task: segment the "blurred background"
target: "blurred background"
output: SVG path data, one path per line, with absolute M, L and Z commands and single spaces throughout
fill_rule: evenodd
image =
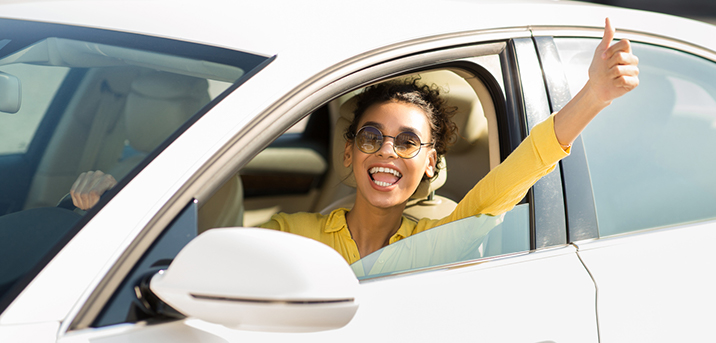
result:
M 707 22 L 716 26 L 716 0 L 583 0 L 583 2 L 589 2 L 629 8 L 645 10 L 675 15 L 690 18 Z

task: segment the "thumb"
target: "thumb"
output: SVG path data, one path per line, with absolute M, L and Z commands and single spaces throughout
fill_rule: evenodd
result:
M 615 34 L 615 30 L 610 21 L 608 17 L 605 20 L 605 25 L 604 34 L 602 39 L 597 49 L 602 52 L 601 56 L 604 60 L 606 51 L 610 46 Z

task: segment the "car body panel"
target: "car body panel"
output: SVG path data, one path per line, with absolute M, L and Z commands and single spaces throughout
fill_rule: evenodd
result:
M 39 322 L 26 324 L 8 325 L 0 325 L 0 341 L 5 342 L 29 342 L 52 342 L 56 341 L 57 336 L 60 323 L 56 321 L 49 321 L 47 322 Z
M 611 16 L 613 22 L 623 30 L 650 32 L 668 37 L 688 37 L 695 44 L 706 46 L 713 44 L 708 35 L 697 33 L 710 25 L 684 19 L 649 13 L 566 1 L 510 2 L 503 3 L 492 1 L 451 1 L 440 7 L 429 1 L 412 2 L 410 7 L 398 3 L 366 2 L 346 6 L 346 15 L 324 15 L 324 8 L 332 2 L 314 0 L 300 3 L 266 2 L 259 3 L 226 1 L 195 3 L 189 1 L 175 2 L 134 2 L 105 1 L 49 2 L 40 6 L 36 3 L 4 5 L 2 17 L 54 22 L 141 33 L 162 37 L 174 38 L 241 50 L 269 56 L 280 55 L 294 66 L 301 65 L 283 77 L 296 76 L 300 79 L 306 79 L 320 70 L 367 51 L 410 40 L 452 33 L 522 27 L 602 27 L 604 17 Z M 452 19 L 440 26 L 402 21 L 394 18 L 422 18 L 424 8 L 429 8 L 432 16 Z M 269 19 L 259 15 L 242 16 L 241 13 L 272 13 Z M 350 36 L 350 44 L 323 44 L 344 40 Z M 192 20 L 203 24 L 200 28 L 186 24 Z M 260 33 L 243 35 L 236 32 L 254 32 L 260 28 Z M 492 13 L 509 13 L 509 16 L 496 16 Z M 633 20 L 637 12 L 640 20 Z M 294 13 L 303 13 L 300 18 Z
M 346 327 L 336 330 L 297 334 L 242 331 L 193 319 L 188 319 L 145 327 L 140 325 L 119 325 L 115 328 L 89 329 L 68 333 L 59 342 L 87 342 L 99 339 L 108 342 L 170 339 L 175 342 L 226 340 L 231 342 L 288 339 L 297 342 L 333 342 L 337 339 L 356 342 L 380 336 L 382 340 L 432 341 L 442 339 L 453 341 L 471 340 L 479 337 L 488 341 L 564 341 L 597 342 L 598 338 L 594 308 L 594 285 L 575 253 L 575 246 L 559 248 L 483 263 L 467 263 L 439 272 L 439 279 L 432 273 L 419 273 L 406 276 L 361 282 L 356 300 L 360 304 L 356 316 Z M 502 325 L 492 325 L 496 321 L 514 323 L 515 327 L 511 330 Z M 555 297 L 569 299 L 570 305 L 563 305 L 552 301 Z M 445 311 L 456 306 L 467 309 L 459 312 Z M 562 326 L 565 321 L 572 323 L 569 327 Z M 426 327 L 434 328 L 429 330 L 420 330 Z M 536 317 L 534 311 L 540 311 Z
M 708 329 L 716 318 L 712 309 L 716 306 L 716 296 L 713 291 L 716 286 L 716 262 L 712 252 L 712 243 L 716 237 L 716 220 L 675 227 L 649 230 L 633 234 L 616 236 L 578 243 L 579 255 L 596 281 L 598 292 L 598 310 L 600 318 L 600 331 L 603 342 L 632 342 L 636 340 L 654 342 L 693 341 L 708 341 L 714 338 L 713 330 Z M 711 333 L 706 337 L 705 332 Z

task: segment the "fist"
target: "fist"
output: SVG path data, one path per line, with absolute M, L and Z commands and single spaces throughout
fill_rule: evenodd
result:
M 94 206 L 99 201 L 100 197 L 103 193 L 117 184 L 117 182 L 112 175 L 104 173 L 100 171 L 91 171 L 82 173 L 74 183 L 70 191 L 73 203 L 76 207 L 83 210 L 87 210 Z

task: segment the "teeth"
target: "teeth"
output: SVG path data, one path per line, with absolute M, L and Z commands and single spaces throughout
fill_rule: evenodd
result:
M 401 174 L 396 170 L 390 168 L 378 167 L 374 167 L 369 170 L 370 175 L 371 174 L 380 173 L 389 173 L 396 176 L 397 177 L 402 177 L 402 174 Z
M 374 183 L 380 186 L 387 187 L 391 185 L 392 185 L 392 184 L 385 182 L 373 180 Z

